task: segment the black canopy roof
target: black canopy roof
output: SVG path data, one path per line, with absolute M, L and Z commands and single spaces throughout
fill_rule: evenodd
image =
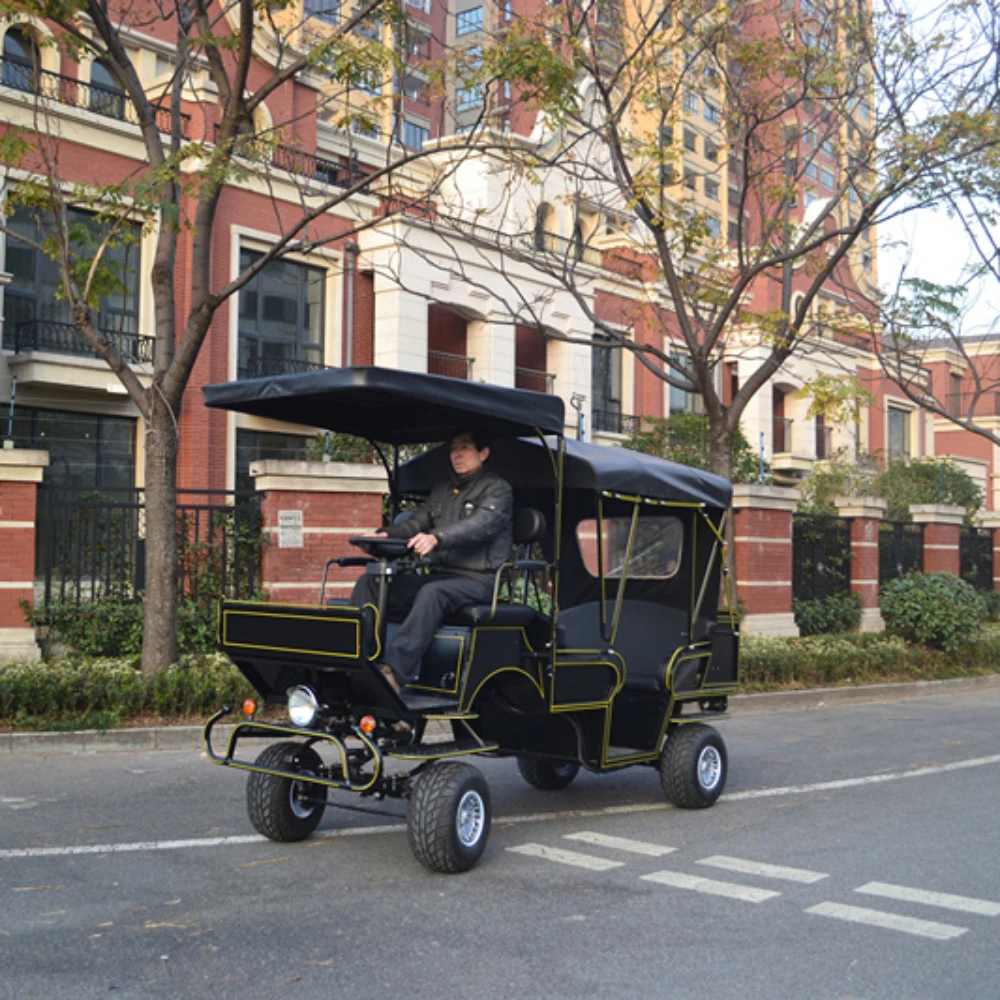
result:
M 715 508 L 728 508 L 732 498 L 732 484 L 720 476 L 619 447 L 609 447 L 567 440 L 564 470 L 564 486 L 568 489 L 580 489 L 677 502 L 703 504 Z M 490 469 L 507 480 L 516 489 L 528 489 L 554 483 L 552 456 L 537 438 L 496 442 L 489 464 Z M 436 449 L 404 464 L 399 470 L 398 487 L 404 492 L 423 493 L 450 474 L 446 449 Z
M 205 405 L 349 434 L 389 444 L 409 444 L 448 440 L 458 428 L 469 427 L 485 430 L 497 437 L 516 437 L 542 433 L 562 436 L 564 425 L 564 403 L 558 396 L 438 376 L 376 367 L 351 367 L 275 376 L 205 386 L 203 390 Z

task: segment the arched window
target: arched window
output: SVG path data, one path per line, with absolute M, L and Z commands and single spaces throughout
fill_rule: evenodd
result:
M 107 65 L 103 62 L 95 60 L 91 66 L 90 98 L 89 103 L 90 110 L 98 114 L 119 120 L 125 120 L 125 96 Z
M 13 27 L 4 34 L 3 51 L 2 82 L 5 86 L 25 92 L 32 93 L 38 92 L 40 61 L 38 48 L 30 34 L 23 28 Z
M 554 229 L 555 213 L 553 207 L 546 203 L 541 203 L 536 210 L 534 237 L 535 248 L 541 250 L 551 249 L 552 241 L 546 237 L 551 235 Z

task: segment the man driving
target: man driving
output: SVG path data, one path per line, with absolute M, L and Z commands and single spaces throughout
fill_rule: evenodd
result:
M 396 576 L 390 586 L 387 611 L 399 614 L 410 610 L 385 651 L 380 670 L 396 692 L 416 679 L 422 658 L 432 642 L 435 631 L 448 615 L 464 605 L 491 603 L 496 570 L 510 559 L 513 542 L 512 525 L 513 491 L 507 482 L 484 467 L 490 455 L 490 438 L 481 432 L 462 430 L 450 442 L 450 460 L 453 473 L 448 482 L 435 485 L 426 501 L 406 520 L 379 530 L 375 533 L 408 540 L 407 547 L 420 557 L 431 556 L 432 569 L 429 573 L 409 573 Z M 377 603 L 379 576 L 366 573 L 357 581 L 350 602 L 358 607 Z

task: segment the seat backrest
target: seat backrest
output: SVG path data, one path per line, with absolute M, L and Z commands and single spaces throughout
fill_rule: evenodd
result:
M 516 547 L 528 549 L 532 545 L 541 540 L 547 526 L 546 518 L 539 510 L 532 508 L 519 508 L 514 511 L 513 520 L 513 540 Z

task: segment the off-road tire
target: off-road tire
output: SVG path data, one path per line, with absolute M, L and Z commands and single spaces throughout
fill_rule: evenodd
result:
M 308 838 L 320 823 L 326 807 L 326 789 L 323 785 L 301 782 L 287 778 L 251 772 L 247 784 L 247 807 L 250 820 L 256 830 L 269 839 L 280 842 L 295 842 Z M 272 745 L 263 750 L 254 762 L 257 766 L 277 770 L 317 774 L 323 763 L 314 750 L 299 743 L 289 741 Z M 310 802 L 299 801 L 297 796 L 304 791 L 310 796 Z
M 408 815 L 408 839 L 411 850 L 419 862 L 433 872 L 448 874 L 464 872 L 474 867 L 484 852 L 490 831 L 491 813 L 489 787 L 482 773 L 471 765 L 449 761 L 431 763 L 417 778 L 411 796 Z
M 727 751 L 721 736 L 713 727 L 697 723 L 678 726 L 671 731 L 659 760 L 659 770 L 662 789 L 668 801 L 679 808 L 693 809 L 705 808 L 714 804 L 723 791 L 728 771 Z
M 537 789 L 548 791 L 560 790 L 569 786 L 575 779 L 579 771 L 579 764 L 575 762 L 558 762 L 525 757 L 517 757 L 517 765 L 521 776 L 528 784 Z

